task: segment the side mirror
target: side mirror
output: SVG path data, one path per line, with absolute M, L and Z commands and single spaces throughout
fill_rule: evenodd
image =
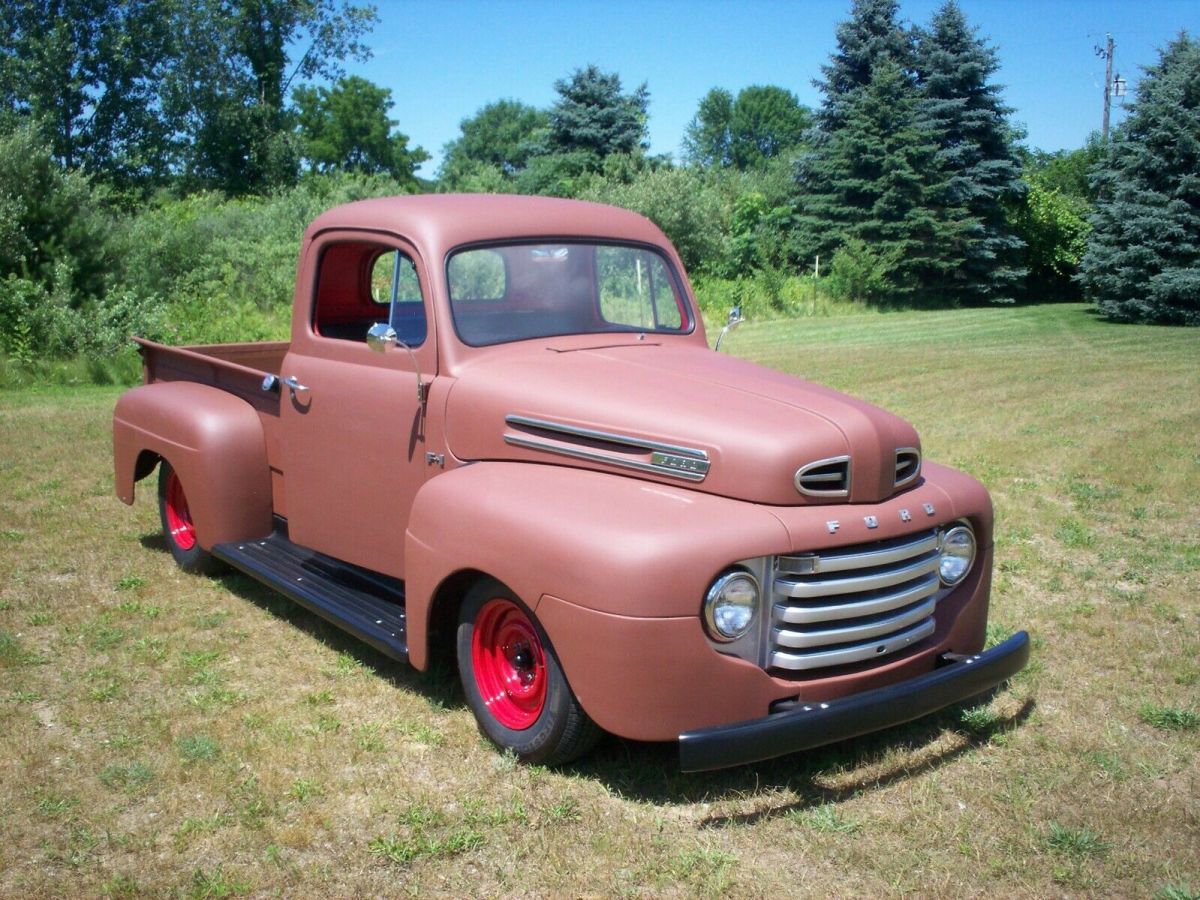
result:
M 740 305 L 732 308 L 729 313 L 726 324 L 722 330 L 718 338 L 714 347 L 714 351 L 719 351 L 721 343 L 725 336 L 742 324 L 745 320 L 742 315 Z
M 384 352 L 389 345 L 395 345 L 399 339 L 395 330 L 388 323 L 375 323 L 367 330 L 366 343 L 373 351 Z
M 401 346 L 406 350 L 411 360 L 416 377 L 417 399 L 423 410 L 428 396 L 429 385 L 422 380 L 418 361 L 412 348 L 398 337 L 397 333 L 389 323 L 375 323 L 367 330 L 366 343 L 373 351 L 384 352 L 388 346 Z

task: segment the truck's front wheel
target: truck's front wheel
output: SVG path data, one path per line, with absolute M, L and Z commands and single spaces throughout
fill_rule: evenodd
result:
M 164 459 L 160 466 L 158 489 L 159 508 L 165 542 L 178 566 L 187 572 L 202 573 L 212 570 L 214 562 L 210 554 L 201 547 L 197 540 L 195 527 L 181 480 L 171 465 Z
M 523 762 L 556 766 L 578 757 L 593 746 L 601 732 L 588 717 L 572 693 L 549 640 L 533 616 L 509 589 L 491 578 L 475 584 L 461 606 L 457 636 L 458 665 L 466 697 L 483 734 L 500 748 L 513 750 Z

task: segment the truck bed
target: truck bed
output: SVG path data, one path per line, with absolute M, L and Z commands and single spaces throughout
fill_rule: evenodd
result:
M 278 376 L 289 347 L 289 342 L 260 342 L 183 346 L 170 346 L 135 337 L 143 359 L 145 384 L 167 381 L 190 381 L 213 386 L 237 395 L 262 412 L 277 414 L 279 398 L 278 389 L 264 391 L 263 382 L 268 375 Z

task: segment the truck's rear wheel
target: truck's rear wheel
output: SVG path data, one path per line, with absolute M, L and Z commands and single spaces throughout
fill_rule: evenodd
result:
M 593 746 L 600 735 L 600 730 L 588 717 L 572 693 L 547 636 L 530 613 L 511 591 L 493 579 L 477 582 L 461 605 L 457 636 L 457 660 L 466 698 L 484 735 L 502 749 L 512 750 L 524 762 L 557 766 L 579 757 Z
M 178 566 L 187 572 L 200 573 L 210 571 L 213 565 L 213 557 L 200 546 L 197 540 L 195 527 L 182 483 L 178 475 L 167 461 L 163 460 L 160 466 L 158 489 L 159 508 L 165 542 Z

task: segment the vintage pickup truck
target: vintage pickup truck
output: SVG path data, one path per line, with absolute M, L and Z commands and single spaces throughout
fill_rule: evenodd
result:
M 135 484 L 158 468 L 158 498 L 167 546 L 181 567 L 200 572 L 217 559 L 265 582 L 389 656 L 424 670 L 438 653 L 456 661 L 468 703 L 488 739 L 528 761 L 557 765 L 587 752 L 602 730 L 640 741 L 678 740 L 682 769 L 702 770 L 758 761 L 905 722 L 995 687 L 1026 664 L 1030 644 L 1024 631 L 984 651 L 992 558 L 992 507 L 984 487 L 961 473 L 923 460 L 918 436 L 908 423 L 857 399 L 710 350 L 679 257 L 659 229 L 637 214 L 596 204 L 546 198 L 439 195 L 368 200 L 334 208 L 315 219 L 302 239 L 290 342 L 168 347 L 141 340 L 146 383 L 123 394 L 113 415 L 116 494 L 132 504 Z

